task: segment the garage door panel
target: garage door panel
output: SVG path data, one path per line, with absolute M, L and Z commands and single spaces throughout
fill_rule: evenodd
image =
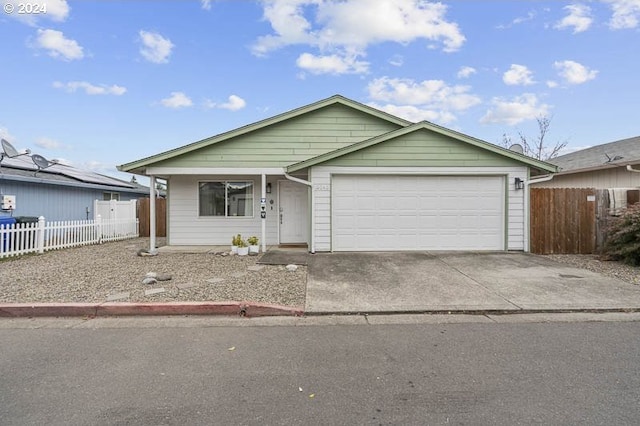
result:
M 505 209 L 504 178 L 499 176 L 422 176 L 340 175 L 332 178 L 332 248 L 337 251 L 413 250 L 500 250 L 504 248 Z

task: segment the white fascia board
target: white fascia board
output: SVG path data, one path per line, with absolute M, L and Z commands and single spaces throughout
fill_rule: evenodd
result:
M 270 168 L 223 168 L 201 167 L 186 168 L 178 167 L 150 167 L 146 169 L 146 175 L 153 175 L 157 176 L 168 175 L 263 175 L 284 175 L 284 170 L 282 167 Z

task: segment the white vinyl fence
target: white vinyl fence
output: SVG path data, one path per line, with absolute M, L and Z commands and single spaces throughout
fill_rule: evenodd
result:
M 45 222 L 45 218 L 41 216 L 37 223 L 26 223 L 4 224 L 0 225 L 0 258 L 31 253 L 41 253 L 45 251 L 94 244 L 100 244 L 105 242 L 139 237 L 138 219 L 111 219 L 103 220 L 100 215 L 94 220 L 61 221 Z

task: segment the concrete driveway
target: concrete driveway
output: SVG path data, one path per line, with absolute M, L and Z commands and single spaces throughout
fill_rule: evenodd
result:
M 386 253 L 328 253 L 309 256 L 306 305 L 306 313 L 332 313 L 460 311 L 535 311 L 640 309 L 640 287 L 603 275 L 561 264 L 540 256 L 523 253 L 390 252 Z

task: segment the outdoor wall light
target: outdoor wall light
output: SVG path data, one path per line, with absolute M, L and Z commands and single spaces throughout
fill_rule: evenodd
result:
M 524 189 L 524 180 L 523 180 L 518 177 L 516 177 L 514 181 L 515 190 Z
M 266 193 L 270 194 L 272 191 L 272 187 L 270 182 L 269 181 L 266 185 Z

